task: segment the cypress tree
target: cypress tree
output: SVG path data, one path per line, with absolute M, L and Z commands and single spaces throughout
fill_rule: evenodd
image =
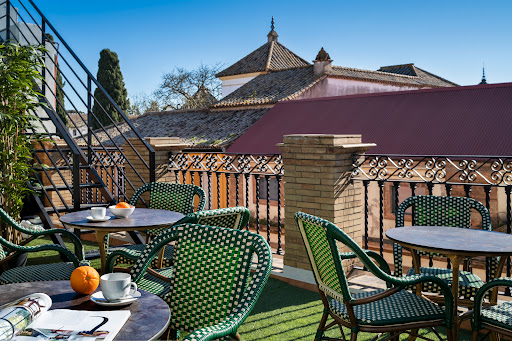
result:
M 100 52 L 100 57 L 98 67 L 97 80 L 111 97 L 117 104 L 121 110 L 126 111 L 130 106 L 122 74 L 120 69 L 119 60 L 117 54 L 107 49 L 105 49 Z M 102 93 L 98 87 L 93 94 L 96 99 L 93 106 L 93 112 L 103 126 L 108 126 L 112 124 L 112 122 L 107 115 L 111 117 L 114 122 L 118 122 L 122 120 L 121 116 L 114 107 Z M 100 127 L 99 123 L 94 118 L 93 120 L 92 128 L 96 129 Z

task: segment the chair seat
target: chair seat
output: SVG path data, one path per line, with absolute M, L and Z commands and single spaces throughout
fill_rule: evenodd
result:
M 378 301 L 360 305 L 354 307 L 354 312 L 359 324 L 379 326 L 422 321 L 430 321 L 445 318 L 445 313 L 443 308 L 427 299 L 420 297 L 405 290 L 403 290 Z M 348 322 L 349 322 L 349 316 L 345 304 L 335 299 L 330 299 L 329 306 L 335 315 Z M 359 293 L 352 296 L 356 299 L 371 296 L 385 290 L 377 290 L 373 291 Z
M 483 322 L 487 323 L 508 329 L 512 329 L 512 302 L 505 302 L 498 305 L 492 306 L 482 307 L 481 315 Z
M 145 290 L 154 294 L 164 299 L 169 291 L 170 283 L 157 278 L 147 273 L 137 282 L 138 288 Z M 153 269 L 154 271 L 167 277 L 172 277 L 173 273 L 173 268 Z
M 475 297 L 477 291 L 484 283 L 478 276 L 472 273 L 465 271 L 459 271 L 459 294 L 466 299 L 470 299 Z M 452 269 L 429 267 L 421 267 L 419 271 L 423 274 L 436 276 L 446 281 L 451 287 L 453 275 Z M 427 283 L 423 285 L 423 290 L 427 292 L 436 293 L 441 293 L 440 287 L 432 283 Z M 414 268 L 410 268 L 407 274 L 411 275 L 415 274 Z
M 136 257 L 140 257 L 142 253 L 146 246 L 145 244 L 137 244 L 116 248 L 115 249 L 116 251 L 119 250 L 126 252 Z M 162 268 L 167 268 L 172 266 L 172 260 L 174 252 L 174 246 L 170 245 L 165 246 L 164 256 Z M 123 255 L 119 255 L 116 259 L 116 264 L 127 264 L 131 265 L 134 263 L 132 260 L 122 256 Z M 152 261 L 151 267 L 155 269 L 158 265 L 158 257 L 154 257 L 156 258 Z
M 19 267 L 7 270 L 0 275 L 0 283 L 5 284 L 27 282 L 63 280 L 69 280 L 75 268 L 74 264 L 71 262 L 66 263 L 59 263 L 35 265 Z

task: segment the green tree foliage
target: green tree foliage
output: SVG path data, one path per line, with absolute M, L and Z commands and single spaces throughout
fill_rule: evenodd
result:
M 67 126 L 68 124 L 67 113 L 64 106 L 65 96 L 63 88 L 65 84 L 63 81 L 60 70 L 57 67 L 56 78 L 57 85 L 56 94 L 56 105 L 57 113 L 60 117 L 65 125 Z
M 131 107 L 127 96 L 127 92 L 121 71 L 117 54 L 107 49 L 100 51 L 100 57 L 98 67 L 97 80 L 117 104 L 121 110 L 125 111 Z M 108 126 L 112 124 L 112 121 L 119 122 L 123 119 L 120 114 L 103 94 L 98 87 L 94 93 L 95 100 L 93 107 L 93 113 L 103 126 Z M 99 122 L 93 119 L 93 129 L 101 128 Z
M 10 44 L 0 45 L 0 204 L 14 219 L 19 219 L 24 198 L 29 191 L 27 184 L 31 173 L 31 160 L 32 142 L 26 132 L 33 131 L 35 118 L 34 113 L 41 105 L 38 100 L 37 83 L 43 81 L 38 69 L 42 66 L 38 61 L 44 51 L 44 47 L 24 46 Z M 4 225 L 0 225 L 0 231 L 4 237 L 12 241 L 20 237 Z

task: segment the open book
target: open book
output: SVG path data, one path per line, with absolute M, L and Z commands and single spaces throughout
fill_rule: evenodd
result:
M 0 340 L 35 341 L 51 340 L 102 341 L 110 341 L 114 338 L 130 316 L 130 311 L 125 310 L 113 311 L 91 311 L 60 309 L 49 310 L 52 304 L 51 298 L 43 293 L 34 293 L 0 307 Z

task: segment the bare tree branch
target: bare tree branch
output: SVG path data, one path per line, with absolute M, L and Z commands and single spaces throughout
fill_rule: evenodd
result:
M 189 70 L 177 67 L 171 72 L 163 75 L 161 84 L 154 94 L 163 107 L 169 107 L 173 109 L 186 108 L 184 109 L 203 108 L 210 106 L 220 98 L 221 94 L 221 81 L 214 76 L 219 72 L 222 65 L 218 63 L 214 65 L 209 65 L 201 64 L 197 69 Z

